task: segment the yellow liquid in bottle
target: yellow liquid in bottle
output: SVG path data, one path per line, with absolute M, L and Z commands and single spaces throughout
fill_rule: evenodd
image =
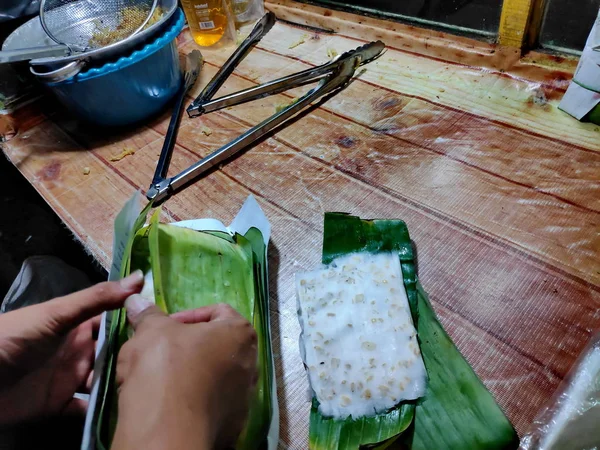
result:
M 210 46 L 218 42 L 223 36 L 227 27 L 227 14 L 223 7 L 223 0 L 181 0 L 182 5 L 188 22 L 193 39 L 199 46 Z

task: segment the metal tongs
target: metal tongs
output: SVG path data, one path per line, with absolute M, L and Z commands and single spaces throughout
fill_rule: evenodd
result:
M 272 130 L 286 122 L 320 98 L 334 95 L 346 87 L 354 75 L 357 68 L 378 58 L 386 46 L 380 41 L 372 42 L 338 56 L 328 63 L 215 99 L 212 98 L 237 66 L 272 27 L 276 20 L 275 14 L 269 12 L 257 23 L 251 33 L 226 62 L 200 94 L 186 109 L 190 117 L 198 117 L 204 114 L 283 92 L 287 90 L 318 81 L 318 84 L 295 102 L 250 129 L 232 141 L 228 143 L 175 176 L 166 178 L 171 155 L 176 139 L 166 139 L 151 185 L 147 193 L 147 198 L 154 201 L 155 205 L 162 203 L 175 192 L 199 176 L 260 139 Z

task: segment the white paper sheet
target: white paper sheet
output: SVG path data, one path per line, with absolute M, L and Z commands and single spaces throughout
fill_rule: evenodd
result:
M 600 103 L 600 12 L 590 32 L 572 81 L 560 103 L 559 108 L 579 120 L 583 118 L 594 108 Z

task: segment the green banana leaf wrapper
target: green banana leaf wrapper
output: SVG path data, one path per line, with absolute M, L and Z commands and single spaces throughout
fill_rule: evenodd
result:
M 155 211 L 148 226 L 142 226 L 149 208 L 145 208 L 138 220 L 125 250 L 121 266 L 121 275 L 125 276 L 139 268 L 145 273 L 153 271 L 155 302 L 164 312 L 171 313 L 223 302 L 228 303 L 253 324 L 258 336 L 258 364 L 259 376 L 246 425 L 236 444 L 235 450 L 254 450 L 274 447 L 268 443 L 273 417 L 277 417 L 277 403 L 274 397 L 274 372 L 270 333 L 267 264 L 267 244 L 260 229 L 251 227 L 243 234 L 215 231 L 198 231 L 180 226 L 159 223 L 159 210 Z M 108 449 L 115 431 L 118 414 L 118 400 L 114 381 L 117 356 L 119 349 L 132 335 L 132 330 L 127 323 L 125 311 L 120 309 L 113 317 L 108 338 L 108 355 L 105 367 L 105 375 L 101 385 L 99 420 L 95 431 L 97 448 Z
M 318 409 L 318 402 L 314 397 L 310 415 L 309 445 L 311 450 L 355 450 L 360 449 L 464 450 L 515 449 L 519 447 L 519 439 L 513 427 L 491 395 L 455 346 L 439 322 L 425 292 L 420 285 L 416 274 L 414 252 L 406 224 L 400 220 L 363 220 L 357 217 L 341 213 L 325 213 L 322 262 L 328 264 L 337 257 L 356 252 L 397 252 L 400 258 L 404 282 L 423 358 L 428 375 L 428 381 L 425 396 L 417 401 L 401 403 L 391 410 L 372 417 L 340 420 L 322 416 Z

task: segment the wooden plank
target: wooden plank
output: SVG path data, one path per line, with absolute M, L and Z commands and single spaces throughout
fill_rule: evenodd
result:
M 463 111 L 519 128 L 525 131 L 555 138 L 565 142 L 598 151 L 598 138 L 600 127 L 587 123 L 578 122 L 557 108 L 563 91 L 545 87 L 540 83 L 512 77 L 506 73 L 495 72 L 454 64 L 442 64 L 438 61 L 390 48 L 383 57 L 367 66 L 358 83 L 365 90 L 374 85 L 402 94 L 414 96 L 437 105 Z M 311 65 L 318 65 L 327 61 L 327 49 L 332 48 L 341 53 L 361 45 L 361 41 L 321 34 L 318 39 L 307 38 L 304 44 L 291 49 L 290 45 L 306 35 L 305 30 L 276 25 L 258 47 L 287 58 L 280 62 L 279 72 L 286 70 L 293 72 L 294 62 L 300 60 Z M 225 55 L 209 53 L 206 60 L 220 64 Z M 277 75 L 262 71 L 264 76 L 271 77 Z
M 517 76 L 555 86 L 566 87 L 574 72 L 578 61 L 577 57 L 568 57 L 539 53 L 533 55 L 526 61 L 521 60 L 521 47 L 498 46 L 495 42 L 486 42 L 471 38 L 382 19 L 378 19 L 330 9 L 312 4 L 300 4 L 293 0 L 267 0 L 266 4 L 268 9 L 276 13 L 278 17 L 295 23 L 333 30 L 337 35 L 368 41 L 381 39 L 391 48 L 450 63 L 507 72 Z M 539 28 L 536 24 L 543 18 L 543 0 L 533 0 L 535 5 L 529 29 L 530 39 L 535 40 Z
M 589 188 L 597 189 L 592 181 L 597 169 L 597 163 L 582 177 L 590 181 L 589 186 L 556 173 L 556 169 L 563 168 L 570 173 L 581 160 L 590 158 L 577 151 L 574 162 L 572 148 L 544 137 L 517 131 L 512 127 L 490 122 L 486 118 L 448 108 L 398 93 L 390 92 L 382 88 L 370 86 L 366 90 L 363 85 L 353 84 L 342 94 L 332 99 L 323 109 L 362 125 L 382 134 L 388 134 L 420 146 L 452 147 L 454 139 L 447 136 L 449 124 L 453 125 L 452 134 L 459 133 L 463 152 L 468 157 L 468 150 L 489 146 L 484 164 L 486 169 L 490 163 L 498 167 L 494 172 L 519 183 L 526 184 L 529 179 L 531 185 L 548 184 L 546 193 L 553 191 L 559 185 L 564 188 L 566 201 L 589 202 L 586 196 Z M 236 82 L 237 89 L 268 80 L 272 76 L 256 74 L 256 64 L 260 64 L 269 74 L 282 64 L 279 55 L 257 52 L 256 59 L 251 58 L 235 73 L 247 81 L 240 80 Z M 493 159 L 492 156 L 498 156 L 498 142 L 511 141 L 507 148 L 528 146 L 527 152 L 523 152 L 522 156 L 545 162 L 539 168 L 534 164 L 530 169 L 535 176 L 515 170 L 514 162 L 523 160 L 504 158 Z M 459 132 L 458 124 L 477 124 L 468 128 L 468 132 Z M 310 67 L 296 62 L 289 70 L 298 70 Z M 286 103 L 285 99 L 270 100 L 273 104 Z M 477 158 L 469 158 L 468 163 L 477 164 Z M 205 72 L 214 73 L 214 68 L 205 67 Z M 600 203 L 592 200 L 594 209 L 598 209 Z M 597 156 L 593 155 L 590 161 L 598 161 Z M 257 108 L 252 104 L 251 109 L 257 114 Z M 228 90 L 235 90 L 230 82 Z M 446 89 L 440 88 L 440 96 Z M 347 108 L 352 103 L 356 108 Z M 418 133 L 412 128 L 419 127 Z M 266 99 L 259 104 L 268 103 Z M 477 133 L 472 138 L 470 133 Z M 556 174 L 549 177 L 549 173 Z
M 503 0 L 500 22 L 498 42 L 502 45 L 521 49 L 526 41 L 527 31 L 532 10 L 536 0 Z
M 500 58 L 496 51 L 495 45 L 475 39 L 394 21 L 375 18 L 318 6 L 313 4 L 300 4 L 292 0 L 267 0 L 266 7 L 275 13 L 278 17 L 294 23 L 330 30 L 339 35 L 368 40 L 382 39 L 390 46 L 430 57 L 477 66 L 487 64 L 491 67 L 506 66 L 506 58 Z M 517 59 L 517 55 L 513 54 L 512 63 Z
M 599 278 L 589 271 L 590 266 L 600 268 L 594 249 L 600 246 L 598 235 L 588 235 L 586 223 L 600 228 L 600 216 L 597 208 L 600 204 L 589 200 L 590 189 L 600 195 L 600 185 L 594 182 L 600 169 L 600 155 L 587 153 L 574 158 L 572 149 L 538 138 L 529 140 L 485 121 L 446 112 L 424 111 L 418 101 L 389 95 L 386 91 L 372 89 L 365 93 L 352 87 L 331 100 L 325 107 L 278 133 L 277 139 L 296 150 L 404 198 L 425 206 L 469 227 L 485 231 L 522 248 L 578 276 Z M 249 126 L 274 112 L 274 105 L 289 102 L 290 98 L 280 96 L 229 109 L 227 113 Z M 252 84 L 247 79 L 231 78 L 227 89 L 241 89 Z M 567 182 L 569 169 L 581 171 L 575 183 Z M 357 120 L 348 122 L 338 116 L 352 116 L 352 111 L 359 111 Z M 498 151 L 503 148 L 510 149 L 510 156 L 499 158 Z M 323 137 L 321 130 L 328 127 L 336 132 Z M 529 170 L 523 171 L 520 167 L 528 160 L 532 161 Z M 408 144 L 414 134 L 419 147 Z M 196 140 L 201 138 L 201 126 L 197 126 Z M 401 141 L 387 135 L 397 134 L 400 129 Z M 204 77 L 216 69 L 206 67 Z M 386 133 L 373 133 L 372 129 L 378 127 Z M 558 240 L 557 228 L 565 232 Z M 239 126 L 236 131 L 241 133 L 245 127 Z M 266 55 L 261 62 L 269 64 Z M 539 228 L 539 221 L 548 225 Z M 324 113 L 331 110 L 337 115 Z

